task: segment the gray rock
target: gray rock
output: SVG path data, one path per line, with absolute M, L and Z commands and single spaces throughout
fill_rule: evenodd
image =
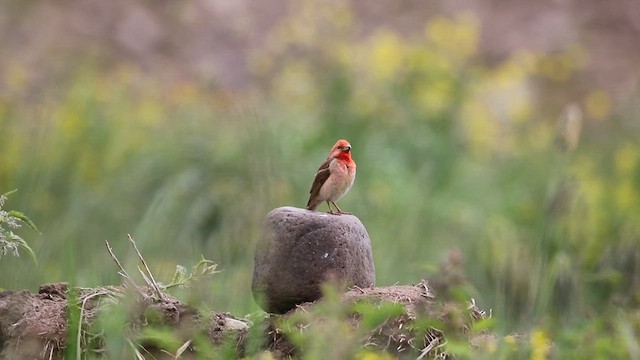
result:
M 321 285 L 328 280 L 336 281 L 345 286 L 369 287 L 374 285 L 375 275 L 370 238 L 364 226 L 357 217 L 350 215 L 334 215 L 292 207 L 283 207 L 272 210 L 263 221 L 263 236 L 256 248 L 252 288 L 254 297 L 264 310 L 271 313 L 285 313 L 299 304 L 319 299 L 321 295 Z

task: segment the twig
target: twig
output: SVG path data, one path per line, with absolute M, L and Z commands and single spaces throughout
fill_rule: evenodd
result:
M 440 340 L 440 338 L 436 337 L 435 338 L 431 340 L 428 346 L 427 346 L 422 350 L 420 356 L 415 360 L 420 360 L 424 358 L 431 350 L 435 349 Z
M 144 280 L 150 287 L 154 287 L 153 282 L 139 266 L 137 268 Z
M 177 359 L 188 349 L 192 342 L 192 340 L 189 340 L 183 344 L 176 352 L 175 357 L 175 359 Z
M 138 287 L 137 286 L 133 280 L 126 271 L 122 265 L 114 254 L 112 248 L 107 240 L 105 240 L 106 247 L 112 258 L 120 269 L 119 273 L 122 276 L 129 282 L 133 285 L 134 289 Z
M 440 348 L 444 347 L 447 343 L 442 331 L 432 327 L 427 332 L 423 338 L 423 343 L 425 347 L 421 351 L 421 355 L 415 360 L 420 360 L 426 357 L 430 352 L 434 351 L 433 356 L 434 359 L 440 357 L 443 353 L 438 354 L 434 352 Z M 426 341 L 430 341 L 427 346 Z
M 133 343 L 130 339 L 126 339 L 127 343 L 128 342 L 132 349 L 137 360 L 145 360 L 144 356 L 143 356 L 137 348 L 136 344 Z
M 135 242 L 130 234 L 128 234 L 128 238 L 132 244 L 137 254 L 148 274 L 151 280 L 151 284 L 155 291 L 157 296 L 158 296 L 158 299 L 163 300 L 164 298 L 151 272 L 146 262 L 140 252 Z

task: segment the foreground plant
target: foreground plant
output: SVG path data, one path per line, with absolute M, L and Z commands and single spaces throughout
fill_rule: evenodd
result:
M 13 230 L 21 227 L 23 223 L 35 231 L 38 232 L 38 231 L 34 223 L 24 214 L 18 211 L 12 210 L 6 211 L 2 209 L 7 198 L 7 196 L 15 192 L 17 190 L 13 190 L 4 194 L 0 195 L 0 257 L 3 255 L 11 254 L 15 256 L 19 256 L 19 249 L 21 248 L 29 254 L 35 263 L 38 263 L 34 252 L 24 239 L 14 233 Z
M 133 273 L 128 272 L 116 256 L 110 243 L 105 240 L 107 251 L 116 264 L 124 281 L 123 286 L 107 286 L 87 289 L 77 288 L 73 291 L 64 291 L 67 303 L 74 305 L 68 307 L 68 338 L 54 350 L 64 352 L 65 358 L 83 358 L 90 355 L 100 355 L 109 354 L 109 357 L 144 359 L 147 353 L 152 359 L 159 355 L 177 359 L 183 354 L 204 353 L 213 353 L 226 341 L 233 344 L 233 358 L 237 357 L 235 347 L 248 325 L 243 321 L 225 313 L 200 313 L 190 305 L 179 300 L 167 292 L 169 288 L 180 287 L 187 288 L 193 286 L 195 281 L 217 274 L 217 265 L 210 260 L 203 258 L 193 266 L 190 272 L 183 266 L 177 265 L 176 272 L 168 285 L 158 282 L 132 236 L 128 234 L 128 239 L 141 264 L 136 267 L 141 277 L 135 277 Z

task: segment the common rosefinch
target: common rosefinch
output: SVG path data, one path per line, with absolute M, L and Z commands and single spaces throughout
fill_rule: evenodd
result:
M 336 209 L 338 214 L 345 213 L 334 203 L 348 192 L 355 180 L 356 169 L 356 165 L 351 156 L 351 146 L 347 140 L 340 139 L 332 148 L 327 159 L 319 167 L 310 191 L 310 196 L 306 208 L 314 211 L 319 204 L 325 201 L 329 207 L 329 213 L 334 214 L 331 207 L 331 203 Z

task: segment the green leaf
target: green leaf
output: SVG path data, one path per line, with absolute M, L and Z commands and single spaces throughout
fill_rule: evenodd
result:
M 478 331 L 489 330 L 493 329 L 495 325 L 495 320 L 492 318 L 487 318 L 476 321 L 474 324 L 473 322 L 472 328 L 474 331 Z
M 40 233 L 36 226 L 24 213 L 18 211 L 12 210 L 7 213 L 8 215 L 9 216 L 14 217 L 19 219 L 27 225 L 28 227 L 37 232 Z
M 180 347 L 183 344 L 170 329 L 149 327 L 145 327 L 142 331 L 139 338 L 137 342 L 145 346 L 152 345 L 164 350 L 168 351 L 172 353 L 176 352 Z
M 37 259 L 35 253 L 26 242 L 26 241 L 17 235 L 10 231 L 9 231 L 7 239 L 12 241 L 15 242 L 26 251 L 30 256 L 36 265 L 37 265 Z

